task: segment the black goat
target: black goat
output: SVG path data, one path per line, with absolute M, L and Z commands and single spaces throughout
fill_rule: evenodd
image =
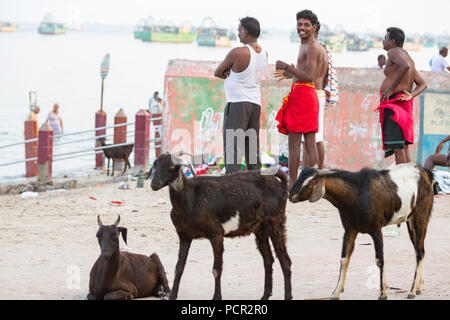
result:
M 101 254 L 95 263 L 90 273 L 89 292 L 87 298 L 90 300 L 117 300 L 130 299 L 158 295 L 164 298 L 170 291 L 164 268 L 157 254 L 155 253 L 148 257 L 143 255 L 119 251 L 119 234 L 121 233 L 126 244 L 127 238 L 127 229 L 122 227 L 118 227 L 120 220 L 120 215 L 114 224 L 109 226 L 103 225 L 99 216 L 98 218 L 99 229 L 97 233 L 98 242 L 101 248 Z
M 106 148 L 102 149 L 106 158 L 108 159 L 107 170 L 107 174 L 109 177 L 109 171 L 110 159 L 114 160 L 113 161 L 112 172 L 111 176 L 115 175 L 114 174 L 114 166 L 115 160 L 122 159 L 126 162 L 125 163 L 123 174 L 126 172 L 127 167 L 132 168 L 128 159 L 133 149 L 134 143 L 124 145 Z M 99 140 L 102 147 L 109 146 L 111 146 L 105 143 L 105 139 L 104 137 L 97 139 Z
M 283 172 L 279 171 L 275 175 L 264 175 L 259 171 L 238 173 L 222 176 L 204 176 L 187 179 L 183 172 L 181 160 L 167 153 L 159 156 L 148 173 L 147 178 L 154 174 L 151 184 L 152 190 L 158 190 L 168 185 L 172 205 L 171 218 L 180 240 L 179 254 L 175 272 L 175 278 L 169 299 L 176 299 L 179 287 L 179 283 L 184 269 L 190 245 L 193 239 L 206 238 L 210 240 L 214 254 L 213 274 L 215 279 L 215 289 L 213 299 L 221 299 L 221 279 L 224 249 L 223 245 L 224 237 L 244 236 L 254 232 L 256 239 L 256 243 L 264 261 L 265 275 L 264 293 L 261 299 L 268 299 L 272 294 L 272 265 L 274 261 L 269 242 L 270 237 L 284 275 L 285 299 L 292 299 L 291 288 L 291 262 L 286 248 L 285 209 L 287 198 L 287 178 Z
M 423 278 L 424 240 L 433 205 L 433 177 L 430 171 L 415 164 L 409 163 L 394 166 L 385 170 L 364 169 L 358 172 L 351 172 L 340 170 L 317 171 L 311 168 L 305 168 L 292 188 L 289 197 L 291 202 L 296 202 L 308 200 L 312 202 L 316 201 L 323 197 L 334 205 L 339 211 L 342 224 L 345 230 L 342 249 L 340 274 L 337 286 L 332 295 L 331 299 L 339 299 L 340 294 L 344 289 L 344 284 L 351 254 L 354 247 L 354 243 L 358 233 L 367 233 L 373 238 L 376 255 L 376 263 L 380 270 L 380 294 L 379 299 L 387 299 L 387 288 L 384 271 L 383 239 L 382 228 L 387 225 L 400 224 L 406 220 L 410 238 L 415 249 L 417 264 L 413 283 L 408 298 L 414 298 L 416 294 L 421 294 Z

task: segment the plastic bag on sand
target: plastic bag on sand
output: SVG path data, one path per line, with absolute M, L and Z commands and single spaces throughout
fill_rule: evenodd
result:
M 22 200 L 23 199 L 34 198 L 38 197 L 38 193 L 36 192 L 32 192 L 29 191 L 21 193 Z
M 126 183 L 122 181 L 122 182 L 119 183 L 118 188 L 121 189 L 129 189 L 129 187 Z

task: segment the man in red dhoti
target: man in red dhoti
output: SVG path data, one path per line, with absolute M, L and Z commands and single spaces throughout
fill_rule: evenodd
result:
M 375 110 L 380 111 L 380 120 L 382 131 L 383 148 L 385 151 L 385 158 L 394 154 L 396 164 L 411 162 L 408 145 L 414 143 L 413 134 L 413 98 L 422 93 L 427 87 L 425 82 L 415 68 L 414 62 L 407 52 L 402 48 L 405 38 L 404 32 L 400 29 L 395 27 L 387 28 L 387 32 L 383 44 L 383 48 L 387 51 L 388 59 L 384 70 L 385 78 L 382 83 L 380 89 L 380 99 L 381 105 Z M 416 87 L 412 90 L 415 82 Z
M 283 105 L 279 111 L 276 118 L 279 122 L 278 130 L 282 133 L 288 135 L 289 153 L 288 163 L 289 171 L 289 187 L 291 188 L 297 179 L 300 156 L 301 139 L 303 134 L 305 142 L 305 151 L 308 155 L 308 163 L 303 166 L 314 167 L 318 162 L 318 157 L 315 138 L 319 125 L 319 103 L 316 91 L 316 82 L 320 82 L 323 86 L 323 79 L 320 78 L 320 71 L 329 65 L 322 65 L 325 60 L 322 56 L 327 53 L 321 48 L 321 44 L 315 39 L 314 34 L 319 23 L 317 16 L 309 10 L 304 10 L 297 13 L 297 31 L 301 41 L 301 46 L 296 67 L 281 61 L 276 62 L 275 77 L 293 78 L 293 82 L 291 93 L 283 101 Z

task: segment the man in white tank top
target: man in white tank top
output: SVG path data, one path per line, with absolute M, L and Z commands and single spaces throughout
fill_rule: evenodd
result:
M 259 170 L 261 166 L 259 154 L 259 136 L 261 105 L 261 95 L 260 84 L 267 67 L 267 52 L 258 45 L 257 40 L 260 34 L 260 26 L 258 21 L 250 16 L 240 20 L 238 31 L 239 39 L 244 46 L 231 49 L 225 59 L 216 69 L 214 75 L 225 80 L 224 86 L 227 103 L 224 112 L 224 120 L 223 129 L 225 164 L 227 174 L 240 171 L 242 156 L 245 152 L 245 159 L 248 170 Z

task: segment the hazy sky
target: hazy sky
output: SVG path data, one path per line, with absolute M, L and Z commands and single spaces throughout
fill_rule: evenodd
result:
M 293 29 L 295 25 L 295 15 L 297 11 L 304 9 L 311 9 L 316 13 L 322 23 L 334 27 L 339 24 L 343 25 L 346 30 L 363 32 L 370 29 L 383 33 L 388 26 L 397 26 L 403 29 L 407 34 L 428 32 L 436 34 L 450 33 L 450 24 L 448 16 L 450 12 L 450 0 L 429 0 L 425 1 L 411 0 L 324 0 L 320 1 L 278 0 L 273 1 L 255 0 L 227 0 L 223 1 L 211 0 L 91 0 L 0 0 L 0 19 L 18 22 L 38 22 L 44 17 L 46 13 L 50 12 L 59 20 L 65 22 L 72 16 L 78 17 L 81 23 L 91 23 L 133 25 L 142 17 L 152 16 L 157 19 L 171 20 L 178 23 L 189 19 L 194 25 L 199 25 L 205 16 L 212 16 L 219 26 L 230 27 L 235 27 L 239 18 L 249 15 L 256 17 L 260 22 L 263 29 Z

